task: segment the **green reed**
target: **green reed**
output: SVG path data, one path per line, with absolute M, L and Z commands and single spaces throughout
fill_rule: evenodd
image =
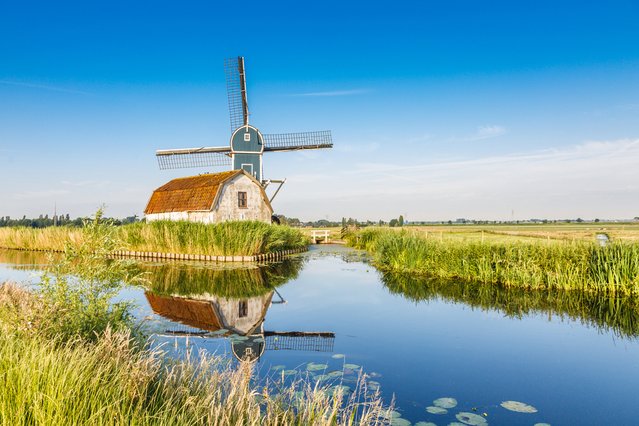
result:
M 348 425 L 355 424 L 372 425 L 383 424 L 387 414 L 378 395 L 355 392 L 356 396 L 347 396 L 339 392 L 330 395 L 325 389 L 301 382 L 294 384 L 281 384 L 278 394 L 270 394 L 256 387 L 251 381 L 252 363 L 241 363 L 238 368 L 233 368 L 218 358 L 204 356 L 170 361 L 159 351 L 137 349 L 127 334 L 107 331 L 95 342 L 49 340 L 38 335 L 26 336 L 3 333 L 0 337 L 0 425 L 148 425 Z
M 405 231 L 399 232 L 371 228 L 346 236 L 350 245 L 373 252 L 376 265 L 384 271 L 404 272 L 434 277 L 498 284 L 507 287 L 518 287 L 532 289 L 582 290 L 621 295 L 639 295 L 639 244 L 619 242 L 602 247 L 594 243 L 580 242 L 486 242 L 455 240 L 441 240 Z
M 272 225 L 256 221 L 235 221 L 216 224 L 205 224 L 188 222 L 157 221 L 149 223 L 142 222 L 114 228 L 114 233 L 121 242 L 119 249 L 137 251 L 164 252 L 186 254 L 221 255 L 253 255 L 306 247 L 309 239 L 298 230 L 285 226 Z M 14 228 L 0 228 L 0 247 L 16 249 L 35 250 L 63 250 L 68 243 L 76 244 L 82 242 L 86 236 L 85 228 L 59 227 L 51 227 L 39 229 L 20 227 Z

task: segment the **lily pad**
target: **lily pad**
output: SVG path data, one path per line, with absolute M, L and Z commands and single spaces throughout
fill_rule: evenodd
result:
M 344 367 L 345 369 L 356 370 L 361 368 L 362 367 L 356 364 L 344 364 Z
M 328 367 L 327 364 L 322 364 L 310 362 L 306 367 L 307 371 L 318 371 L 326 369 Z
M 341 385 L 337 385 L 328 389 L 325 393 L 330 396 L 332 396 L 339 392 L 341 392 L 342 395 L 346 395 L 350 393 L 351 391 L 350 387 L 349 386 Z
M 447 397 L 443 397 L 437 399 L 433 401 L 433 405 L 437 407 L 446 408 L 444 409 L 449 409 L 453 408 L 457 406 L 457 401 L 455 398 Z
M 376 391 L 380 389 L 380 383 L 375 381 L 370 381 L 368 382 L 367 383 L 368 389 L 373 390 L 371 391 Z
M 500 405 L 504 408 L 511 411 L 522 413 L 535 413 L 539 411 L 536 408 L 530 405 L 521 402 L 515 401 L 503 401 Z
M 393 410 L 393 411 L 390 412 L 389 415 L 391 419 L 393 418 L 397 418 L 401 417 L 401 413 Z
M 391 426 L 410 426 L 411 424 L 411 422 L 403 418 L 399 417 L 397 418 L 393 418 L 391 421 Z
M 331 356 L 333 357 L 331 358 L 336 359 L 342 359 L 346 356 L 343 354 L 335 354 Z
M 551 426 L 550 424 L 546 423 L 537 423 L 533 426 Z
M 323 375 L 319 375 L 315 376 L 315 380 L 319 382 L 322 381 L 324 381 L 329 379 L 331 378 L 327 375 L 321 374 Z
M 438 426 L 435 423 L 431 422 L 420 421 L 420 422 L 415 423 L 414 426 Z
M 283 370 L 285 369 L 285 365 L 276 365 L 269 368 L 273 371 L 278 371 Z
M 434 406 L 430 406 L 426 408 L 426 411 L 431 414 L 440 415 L 447 414 L 449 410 L 439 407 Z
M 456 415 L 457 420 L 467 425 L 476 426 L 484 426 L 488 424 L 487 420 L 483 417 L 479 415 L 472 413 L 466 412 L 462 412 Z
M 290 370 L 285 370 L 281 373 L 284 374 L 286 376 L 294 375 L 298 373 L 296 370 L 288 369 Z
M 382 377 L 382 374 L 376 372 L 372 372 L 368 375 L 372 378 L 377 378 Z
M 327 374 L 327 376 L 331 378 L 335 378 L 343 376 L 343 372 L 341 371 L 339 371 L 335 370 L 337 371 L 332 371 Z

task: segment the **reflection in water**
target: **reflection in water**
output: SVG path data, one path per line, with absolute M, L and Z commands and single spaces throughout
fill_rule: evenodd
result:
M 43 266 L 49 263 L 50 256 L 54 258 L 61 256 L 59 254 L 53 253 L 38 252 L 32 251 L 12 250 L 0 249 L 0 264 L 10 265 L 11 269 L 32 271 L 41 270 Z
M 498 310 L 511 317 L 520 318 L 526 314 L 545 313 L 551 318 L 554 314 L 560 318 L 568 318 L 581 321 L 582 324 L 595 327 L 602 331 L 611 331 L 622 337 L 639 337 L 639 302 L 633 298 L 615 298 L 581 292 L 534 291 L 525 291 L 521 289 L 457 281 L 449 281 L 410 276 L 402 274 L 383 274 L 383 282 L 391 293 L 399 294 L 413 301 L 441 300 L 461 303 L 486 310 Z
M 273 304 L 285 302 L 276 288 L 297 276 L 303 264 L 300 258 L 260 267 L 211 269 L 204 266 L 199 267 L 171 264 L 148 265 L 141 267 L 149 273 L 151 283 L 145 295 L 153 311 L 165 318 L 187 327 L 173 327 L 164 332 L 170 335 L 191 335 L 210 338 L 226 337 L 230 340 L 233 353 L 239 360 L 257 360 L 267 350 L 300 350 L 333 351 L 334 332 L 265 331 L 263 326 L 268 309 Z

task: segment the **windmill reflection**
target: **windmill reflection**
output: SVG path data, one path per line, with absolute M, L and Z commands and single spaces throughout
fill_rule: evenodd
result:
M 266 350 L 333 351 L 334 332 L 278 331 L 264 331 L 264 322 L 269 308 L 274 304 L 286 303 L 275 288 L 296 277 L 303 264 L 299 261 L 288 260 L 281 263 L 248 269 L 225 269 L 189 268 L 183 265 L 160 265 L 148 269 L 151 273 L 153 283 L 145 295 L 154 313 L 181 325 L 176 325 L 164 331 L 168 335 L 196 336 L 207 338 L 229 338 L 234 356 L 239 360 L 257 361 Z

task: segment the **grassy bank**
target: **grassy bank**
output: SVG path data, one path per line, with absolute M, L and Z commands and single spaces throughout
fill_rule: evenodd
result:
M 238 368 L 232 368 L 216 358 L 201 356 L 196 360 L 170 361 L 161 352 L 141 349 L 139 339 L 134 339 L 125 331 L 113 332 L 106 328 L 93 342 L 78 337 L 71 339 L 42 333 L 34 325 L 27 331 L 8 326 L 12 321 L 0 321 L 0 425 L 41 425 L 64 424 L 108 425 L 119 424 L 154 425 L 178 424 L 183 425 L 322 425 L 385 424 L 386 414 L 377 395 L 356 392 L 358 396 L 348 396 L 338 391 L 334 393 L 300 382 L 281 386 L 275 394 L 251 384 L 251 363 L 241 363 Z M 31 308 L 43 309 L 47 302 L 34 300 L 34 296 L 12 285 L 0 286 L 0 315 L 5 319 L 12 314 L 28 315 Z
M 309 239 L 297 230 L 286 226 L 271 225 L 255 221 L 240 221 L 206 225 L 198 223 L 159 221 L 148 223 L 136 223 L 113 228 L 113 233 L 120 243 L 120 250 L 160 252 L 187 254 L 220 255 L 230 256 L 235 255 L 255 255 L 305 247 Z M 68 244 L 75 245 L 82 243 L 86 238 L 85 228 L 61 227 L 52 227 L 39 229 L 20 227 L 14 228 L 0 228 L 0 247 L 33 250 L 63 250 Z
M 531 289 L 577 290 L 615 295 L 639 295 L 639 244 L 620 242 L 601 247 L 594 243 L 577 241 L 560 243 L 530 242 L 515 241 L 511 242 L 489 241 L 439 240 L 409 231 L 400 232 L 371 228 L 349 235 L 347 239 L 350 245 L 373 253 L 376 264 L 381 270 L 414 274 L 449 279 L 455 279 Z
M 320 425 L 387 424 L 391 414 L 383 408 L 379 394 L 358 386 L 348 396 L 343 389 L 309 384 L 301 380 L 293 383 L 275 378 L 270 383 L 258 385 L 250 379 L 254 364 L 242 361 L 237 368 L 221 359 L 204 355 L 180 360 L 169 358 L 161 351 L 149 348 L 145 331 L 137 327 L 131 314 L 131 306 L 125 302 L 114 303 L 113 299 L 125 281 L 140 281 L 144 279 L 130 263 L 122 261 L 105 261 L 104 255 L 117 244 L 113 228 L 96 221 L 88 226 L 81 242 L 72 246 L 46 271 L 38 288 L 30 290 L 8 283 L 0 285 L 0 425 L 49 425 L 54 424 L 103 425 L 124 424 L 147 425 Z

